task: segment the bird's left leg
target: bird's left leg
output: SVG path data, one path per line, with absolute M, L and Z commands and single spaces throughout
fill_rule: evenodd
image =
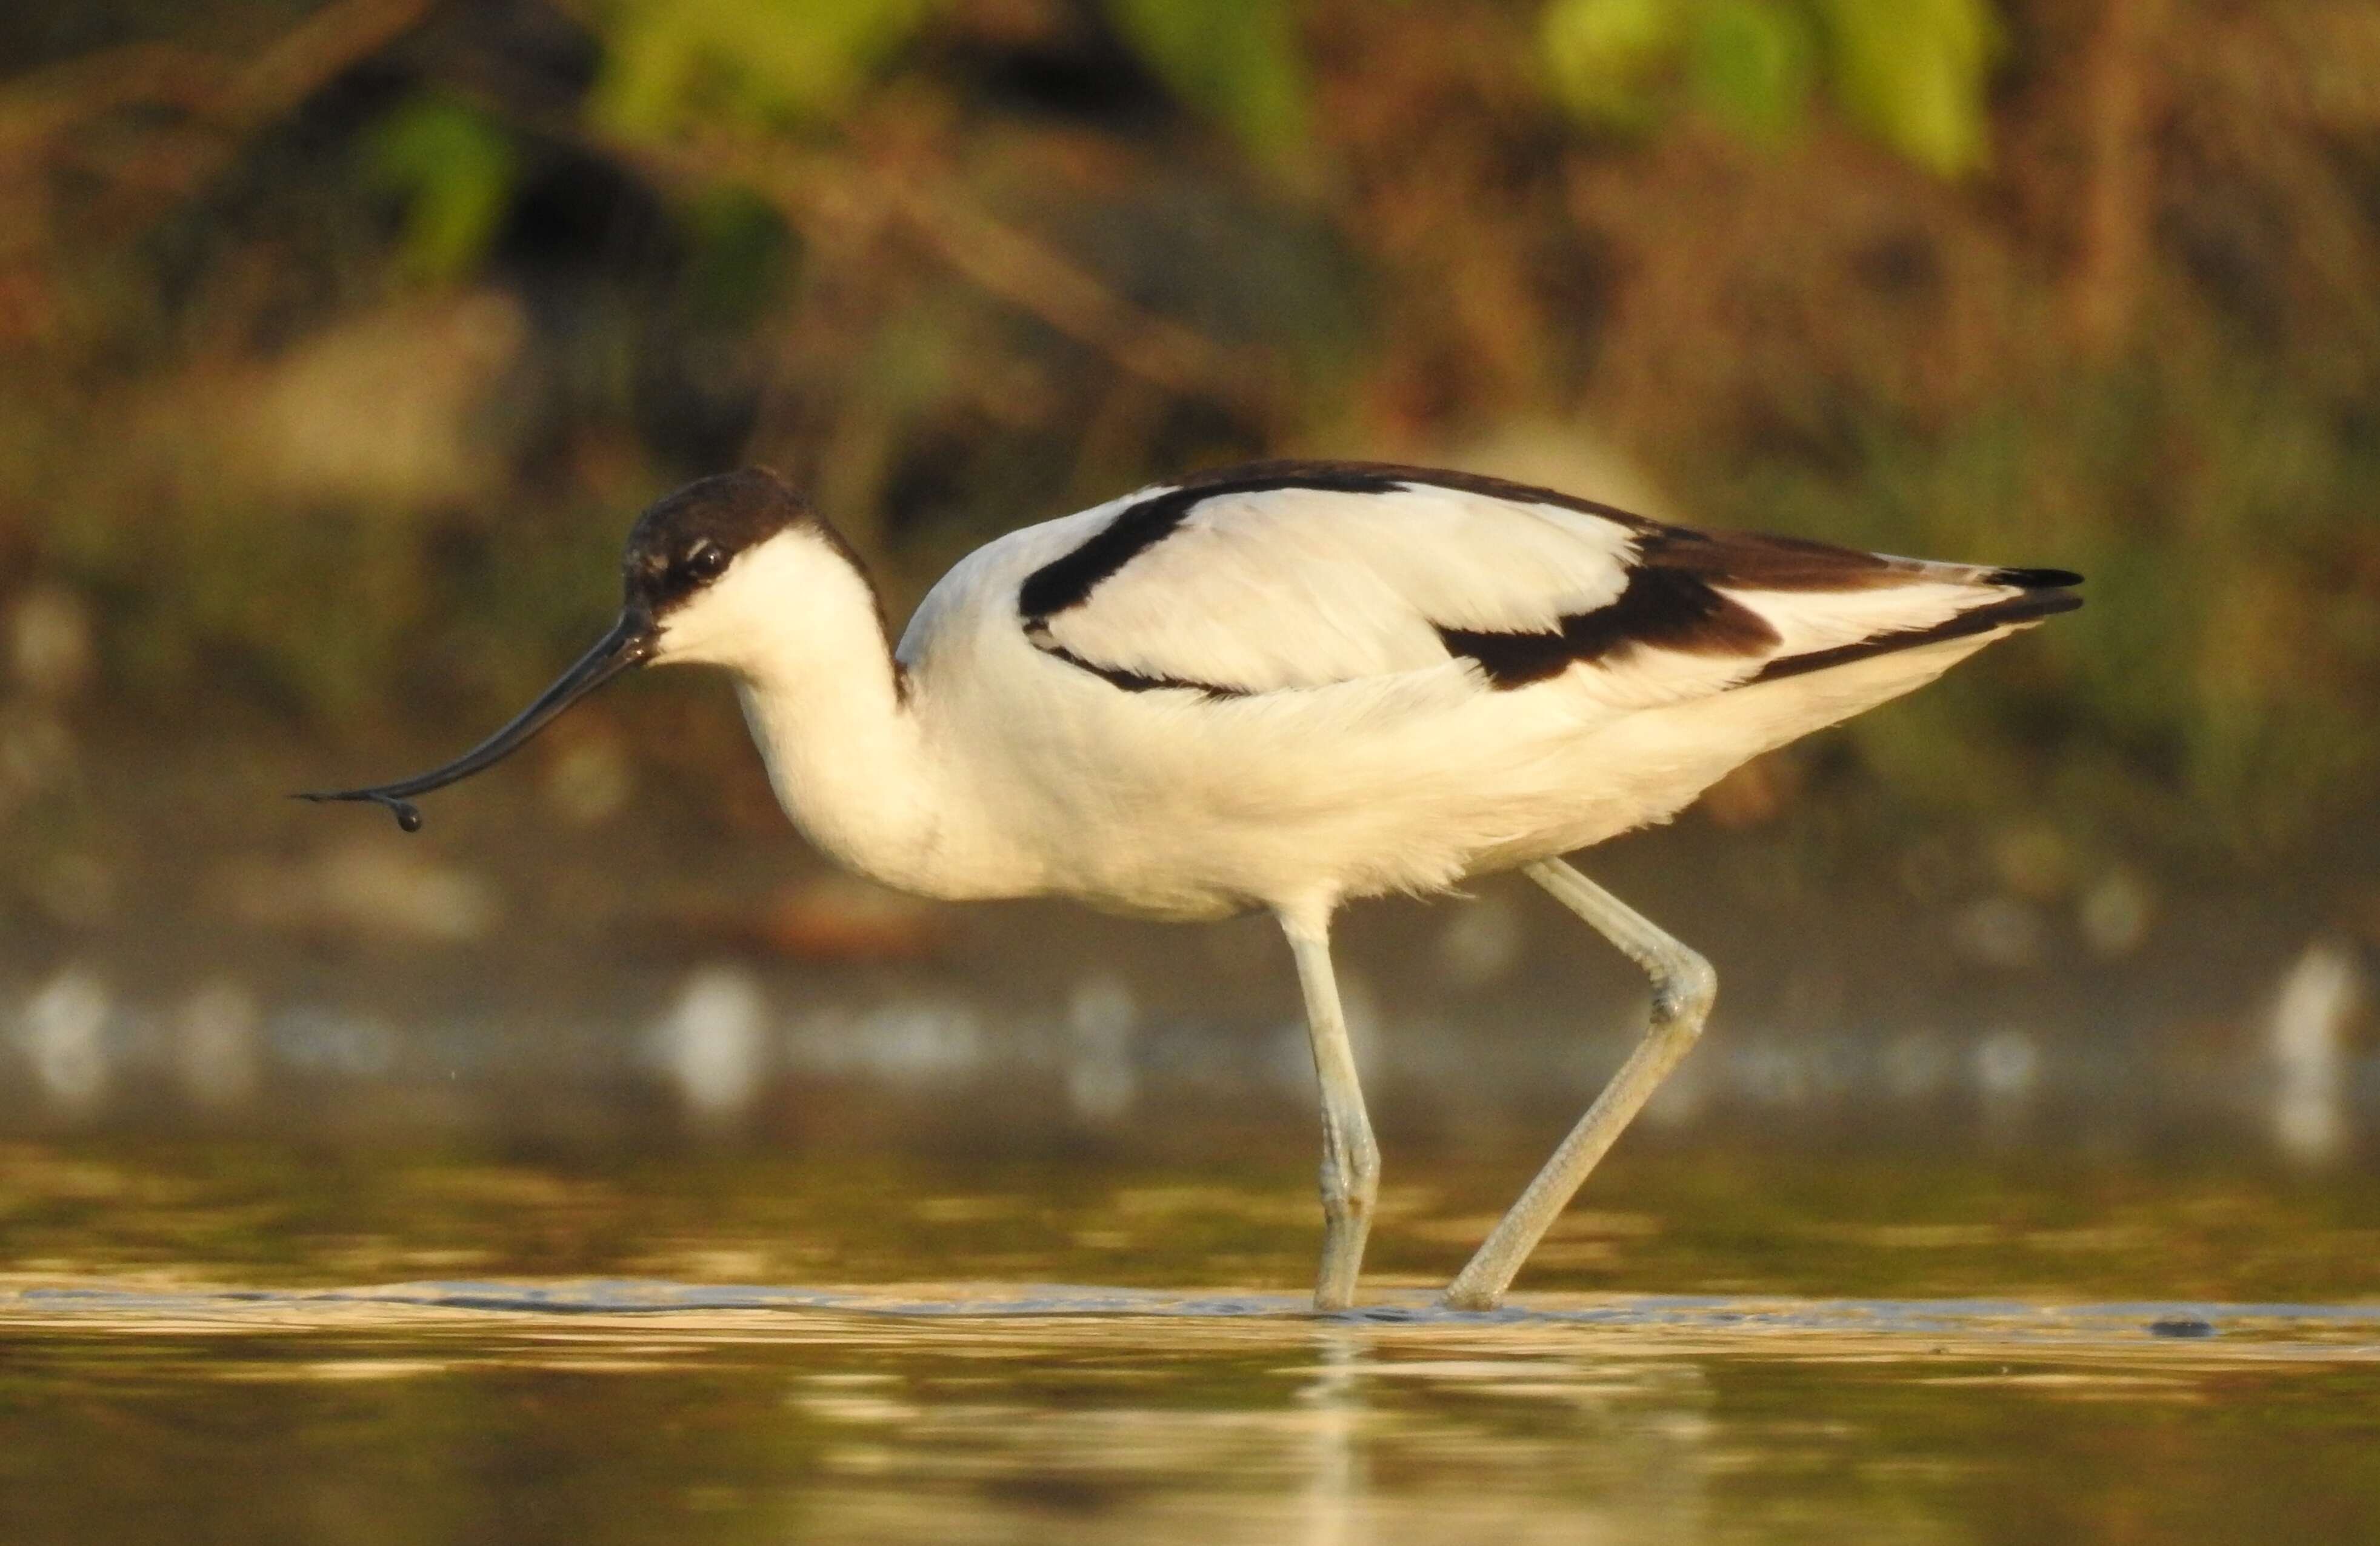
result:
M 1716 996 L 1717 978 L 1708 962 L 1564 862 L 1548 858 L 1524 866 L 1524 873 L 1637 962 L 1652 983 L 1649 1023 L 1641 1042 L 1444 1293 L 1442 1302 L 1454 1309 L 1493 1309 L 1539 1239 L 1605 1152 L 1700 1035 Z
M 1295 958 L 1306 1008 L 1310 1039 L 1320 1090 L 1323 1135 L 1320 1187 L 1325 1221 L 1325 1235 L 1315 1297 L 1317 1310 L 1340 1310 L 1351 1306 L 1377 1198 L 1380 1159 L 1365 1104 L 1329 951 L 1326 914 L 1309 919 L 1283 911 L 1281 919 Z

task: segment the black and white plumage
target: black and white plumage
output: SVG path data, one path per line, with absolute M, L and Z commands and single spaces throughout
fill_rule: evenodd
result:
M 1697 1032 L 1714 988 L 1707 966 L 1555 858 L 1674 813 L 1742 761 L 1917 687 L 1995 639 L 2080 604 L 2073 574 L 1888 558 L 1795 539 L 1690 530 L 1558 493 L 1469 474 L 1364 463 L 1277 462 L 1208 472 L 1009 534 L 971 554 L 931 590 L 894 649 L 871 585 L 849 548 L 775 475 L 757 469 L 698 481 L 650 508 L 630 534 L 622 618 L 603 641 L 514 723 L 448 767 L 392 785 L 313 797 L 378 799 L 413 824 L 408 797 L 491 765 L 601 680 L 644 661 L 710 663 L 731 671 L 782 804 L 819 847 L 856 870 L 929 895 L 959 898 L 1060 894 L 1135 915 L 1199 919 L 1263 906 L 1281 919 L 1301 968 L 1324 1100 L 1326 1241 L 1318 1305 L 1350 1303 L 1378 1168 L 1328 960 L 1329 918 L 1354 895 L 1440 890 L 1476 873 L 1519 867 L 1645 965 L 1657 986 L 1648 1039 L 1449 1292 L 1455 1304 L 1494 1304 L 1554 1213 Z

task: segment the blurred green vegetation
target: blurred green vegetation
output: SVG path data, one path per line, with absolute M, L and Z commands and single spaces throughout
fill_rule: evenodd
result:
M 1853 732 L 1859 765 L 1920 804 L 2005 813 L 2040 803 L 2085 848 L 2303 854 L 2331 822 L 2368 816 L 2380 764 L 2380 12 L 2355 0 L 522 0 L 469 7 L 411 0 L 18 0 L 0 22 L 0 532 L 9 588 L 69 585 L 96 607 L 113 699 L 173 725 L 233 700 L 337 728 L 386 710 L 480 718 L 510 708 L 601 616 L 615 541 L 634 509 L 674 481 L 747 459 L 785 467 L 877 562 L 897 608 L 972 542 L 1187 467 L 1274 451 L 1457 461 L 1724 525 L 1768 528 L 1937 556 L 2076 566 L 2092 576 L 2091 607 Z
M 1544 59 L 1562 104 L 1596 127 L 1644 132 L 1685 103 L 1698 106 L 1757 137 L 1775 138 L 1801 126 L 1819 79 L 1846 119 L 1918 164 L 1948 177 L 1974 170 L 1989 160 L 1988 86 L 2003 41 L 1998 15 L 1985 0 L 1553 0 L 1540 12 Z

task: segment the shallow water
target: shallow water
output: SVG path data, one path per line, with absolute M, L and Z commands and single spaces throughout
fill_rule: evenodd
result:
M 2380 1540 L 2380 1336 L 2367 1181 L 1853 1156 L 1641 1151 L 1613 1164 L 1505 1313 L 1451 1315 L 1428 1305 L 1507 1166 L 1448 1163 L 1391 1193 L 1362 1312 L 1313 1317 L 1298 1289 L 1315 1233 L 1303 1165 L 1254 1158 L 1224 1175 L 1148 1161 L 675 1153 L 625 1164 L 97 1143 L 0 1150 L 0 1539 L 14 1543 L 142 1541 L 1972 1541 Z

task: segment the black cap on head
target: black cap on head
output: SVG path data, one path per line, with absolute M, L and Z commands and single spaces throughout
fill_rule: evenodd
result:
M 720 576 L 738 554 L 795 525 L 820 525 L 808 505 L 777 473 L 765 468 L 751 468 L 697 480 L 654 504 L 638 519 L 627 539 L 623 566 L 628 604 L 657 619 Z

